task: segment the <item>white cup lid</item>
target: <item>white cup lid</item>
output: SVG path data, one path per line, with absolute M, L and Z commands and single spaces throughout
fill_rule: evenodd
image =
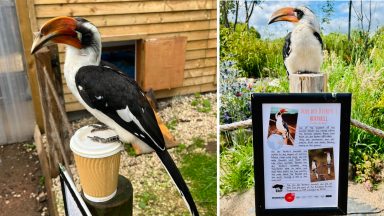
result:
M 73 152 L 80 156 L 88 158 L 102 158 L 106 157 L 111 156 L 123 150 L 123 147 L 121 143 L 116 141 L 117 142 L 104 143 L 93 141 L 88 137 L 96 136 L 102 138 L 107 138 L 117 136 L 117 134 L 114 130 L 108 129 L 107 130 L 91 132 L 93 128 L 92 126 L 84 126 L 76 131 L 72 137 L 70 141 L 70 147 Z

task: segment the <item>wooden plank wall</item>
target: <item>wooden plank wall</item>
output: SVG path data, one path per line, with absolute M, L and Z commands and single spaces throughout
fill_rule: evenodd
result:
M 217 35 L 216 12 L 216 0 L 194 0 L 180 1 L 158 0 L 154 1 L 122 0 L 28 0 L 30 8 L 30 13 L 32 30 L 37 31 L 42 24 L 52 17 L 63 15 L 68 16 L 80 16 L 86 18 L 97 26 L 102 35 L 103 41 L 136 40 L 140 39 L 166 37 L 169 36 L 188 36 L 186 51 L 185 78 L 182 87 L 169 90 L 163 90 L 155 92 L 157 98 L 161 98 L 197 92 L 201 92 L 212 91 L 216 89 L 216 39 Z M 82 107 L 71 94 L 66 86 L 64 81 L 64 90 L 66 106 L 66 111 L 74 111 L 82 109 Z M 59 45 L 60 61 L 63 66 L 64 59 L 64 47 Z

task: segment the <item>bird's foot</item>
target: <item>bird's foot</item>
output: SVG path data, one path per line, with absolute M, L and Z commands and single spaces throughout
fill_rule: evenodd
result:
M 90 137 L 92 136 L 88 136 L 88 139 L 89 137 L 92 141 L 96 142 L 105 143 L 120 142 L 119 137 L 120 136 L 115 136 L 104 138 L 103 138 L 96 136 Z
M 99 131 L 104 131 L 110 129 L 108 126 L 104 125 L 94 124 L 89 125 L 94 128 L 91 130 L 91 133 Z

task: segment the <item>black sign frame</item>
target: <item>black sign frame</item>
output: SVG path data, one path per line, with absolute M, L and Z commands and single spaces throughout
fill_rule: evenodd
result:
M 350 123 L 351 105 L 351 93 L 254 93 L 251 98 L 252 106 L 253 145 L 254 147 L 254 167 L 255 189 L 255 205 L 256 215 L 272 215 L 270 216 L 279 215 L 343 215 L 347 214 L 348 184 L 349 144 Z M 338 206 L 336 207 L 293 208 L 269 209 L 265 209 L 265 193 L 264 170 L 264 142 L 263 137 L 262 104 L 287 104 L 289 103 L 295 103 L 299 104 L 312 103 L 340 103 L 340 139 L 338 192 Z
M 66 196 L 70 195 L 74 200 L 82 215 L 85 216 L 89 216 L 90 214 L 88 208 L 85 203 L 82 199 L 80 195 L 76 190 L 76 188 L 73 188 L 73 182 L 70 178 L 64 166 L 60 164 L 59 165 L 59 172 L 60 178 L 61 188 L 63 199 L 65 214 L 66 216 L 70 216 L 68 210 L 68 205 L 66 200 Z M 65 186 L 67 186 L 68 190 L 69 190 L 70 194 L 66 194 Z M 72 184 L 69 182 L 72 181 Z

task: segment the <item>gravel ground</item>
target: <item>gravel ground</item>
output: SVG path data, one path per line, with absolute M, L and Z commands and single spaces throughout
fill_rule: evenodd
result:
M 8 145 L 0 145 L 0 215 L 25 216 L 25 215 L 32 216 L 48 216 L 47 202 L 46 201 L 47 197 L 44 186 L 41 169 L 36 150 L 32 142 L 10 144 Z
M 189 214 L 183 201 L 165 170 L 154 153 L 146 154 L 138 156 L 131 156 L 123 151 L 120 166 L 120 174 L 131 180 L 134 190 L 134 204 L 133 215 L 180 215 Z M 204 140 L 205 144 L 216 143 L 216 94 L 210 93 L 201 95 L 201 99 L 208 99 L 211 105 L 211 109 L 208 113 L 198 112 L 196 107 L 190 105 L 196 96 L 187 96 L 177 97 L 159 102 L 159 114 L 164 122 L 174 121 L 178 122 L 171 131 L 178 143 L 183 143 L 186 147 L 191 146 L 194 138 L 199 138 Z M 54 179 L 54 189 L 56 193 L 56 198 L 60 215 L 64 215 L 62 198 L 59 178 Z M 89 124 L 96 123 L 96 119 L 92 118 L 88 118 L 72 124 L 75 130 L 82 126 Z M 181 159 L 176 148 L 168 150 L 179 167 Z M 79 179 L 74 164 L 71 167 L 75 182 L 80 191 Z M 193 148 L 193 152 L 206 152 L 207 148 Z

